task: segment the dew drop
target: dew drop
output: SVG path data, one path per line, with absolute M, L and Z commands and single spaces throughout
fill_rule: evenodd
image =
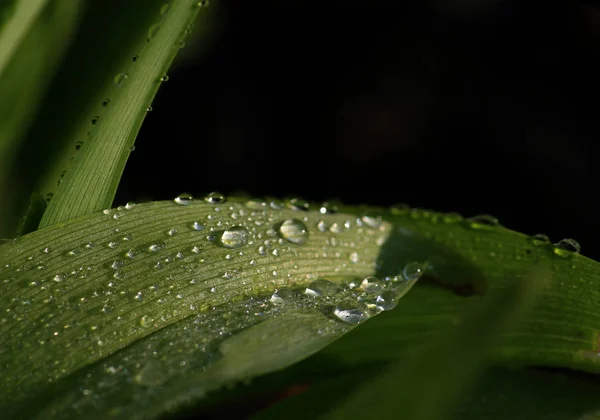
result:
M 365 215 L 360 219 L 362 223 L 363 223 L 367 226 L 372 229 L 378 229 L 380 228 L 382 224 L 382 220 L 381 216 L 373 216 Z
M 573 239 L 567 238 L 568 239 L 563 239 L 554 244 L 554 253 L 559 256 L 564 257 L 568 257 L 572 255 L 572 254 L 576 254 L 580 253 L 581 249 L 580 245 L 577 241 Z
M 381 310 L 386 311 L 394 309 L 397 305 L 399 300 L 397 295 L 391 290 L 386 290 L 377 296 L 376 301 L 376 307 Z
M 408 264 L 404 267 L 403 272 L 404 278 L 409 281 L 415 281 L 419 279 L 423 274 L 428 264 L 413 262 Z
M 150 41 L 157 33 L 161 27 L 161 23 L 158 23 L 153 25 L 149 28 L 147 38 L 147 42 L 151 42 Z
M 146 108 L 146 112 L 150 112 L 153 111 L 153 107 L 151 106 L 150 106 Z
M 346 301 L 336 305 L 333 309 L 333 315 L 338 319 L 348 324 L 355 325 L 362 323 L 368 319 L 368 314 L 353 301 Z
M 176 228 L 172 228 L 168 231 L 168 235 L 171 236 L 175 236 L 177 234 L 178 230 Z
M 125 206 L 125 209 L 130 210 L 134 208 L 136 204 L 132 202 L 127 202 Z
M 248 200 L 245 204 L 245 206 L 251 209 L 257 210 L 261 210 L 265 208 L 266 208 L 267 203 L 263 200 L 257 199 L 250 199 L 252 200 Z
M 349 255 L 349 259 L 351 263 L 357 263 L 360 261 L 359 254 L 357 252 L 353 252 Z
M 205 229 L 206 226 L 203 224 L 196 221 L 192 223 L 192 228 L 197 231 L 201 231 Z
M 304 292 L 307 295 L 317 297 L 325 297 L 333 295 L 338 293 L 342 290 L 339 286 L 325 279 L 317 279 L 311 283 L 307 286 Z
M 110 99 L 104 99 L 101 103 L 102 107 L 107 107 L 111 101 Z
M 168 75 L 167 76 L 166 74 L 162 76 L 161 80 L 162 82 L 166 82 L 170 80 L 168 79 L 170 79 Z
M 250 234 L 244 227 L 240 226 L 235 226 L 223 231 L 218 235 L 216 243 L 221 246 L 227 248 L 238 248 L 243 246 L 247 244 L 249 239 Z
M 225 202 L 226 198 L 222 193 L 218 192 L 210 192 L 204 199 L 207 203 L 212 204 L 220 204 Z
M 487 229 L 499 225 L 499 220 L 493 216 L 486 214 L 481 214 L 467 219 L 471 228 L 478 229 Z
M 532 243 L 537 246 L 540 246 L 550 244 L 551 242 L 550 238 L 547 235 L 543 234 L 536 234 L 531 237 L 531 239 Z
M 369 276 L 362 280 L 362 281 L 359 286 L 360 289 L 366 292 L 372 293 L 380 290 L 384 288 L 384 283 L 380 280 L 377 278 L 373 276 Z
M 75 145 L 75 150 L 80 150 L 83 144 L 82 142 L 77 142 Z
M 270 298 L 270 302 L 274 304 L 280 305 L 294 302 L 298 300 L 298 294 L 295 290 L 288 288 L 280 288 L 275 291 Z
M 134 377 L 134 381 L 139 385 L 149 387 L 156 387 L 161 385 L 167 380 L 167 376 L 166 372 L 167 368 L 165 364 L 159 360 L 149 360 L 143 367 Z
M 64 274 L 56 274 L 53 278 L 54 281 L 57 282 L 62 282 L 65 278 Z
M 199 7 L 207 7 L 209 4 L 209 0 L 199 0 L 201 1 L 197 1 L 196 6 Z
M 151 244 L 148 248 L 149 251 L 152 252 L 157 252 L 165 248 L 165 245 L 162 243 L 157 243 L 155 244 Z
M 190 204 L 193 200 L 193 196 L 191 194 L 187 193 L 182 193 L 177 196 L 174 200 L 175 203 L 180 205 L 184 205 L 186 206 Z
M 297 219 L 287 219 L 281 223 L 276 226 L 277 234 L 282 238 L 290 242 L 295 244 L 300 245 L 304 244 L 308 240 L 309 234 L 307 226 L 301 221 Z
M 308 201 L 298 198 L 293 198 L 291 199 L 286 201 L 286 203 L 285 203 L 287 207 L 293 210 L 300 211 L 308 211 L 310 207 L 310 203 Z
M 338 209 L 337 205 L 334 204 L 329 202 L 325 202 L 320 206 L 319 211 L 322 214 L 333 214 L 337 213 Z
M 328 223 L 322 220 L 317 225 L 317 229 L 321 232 L 325 232 L 329 230 L 330 226 Z
M 118 73 L 114 78 L 114 84 L 119 88 L 128 77 L 128 74 L 126 73 Z
M 91 121 L 92 125 L 95 125 L 98 121 L 101 118 L 98 116 L 94 116 Z

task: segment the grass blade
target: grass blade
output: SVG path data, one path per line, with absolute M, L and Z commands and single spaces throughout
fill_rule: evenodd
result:
M 42 218 L 40 227 L 49 226 L 62 221 L 110 207 L 121 175 L 137 134 L 152 100 L 158 89 L 169 66 L 174 58 L 187 31 L 200 9 L 198 2 L 187 0 L 174 0 L 167 4 L 154 2 L 149 6 L 145 1 L 143 7 L 153 7 L 155 11 L 154 22 L 145 29 L 128 48 L 122 59 L 120 71 L 116 73 L 103 75 L 104 86 L 103 93 L 109 101 L 102 115 L 92 116 L 87 122 L 86 129 L 91 131 L 88 139 L 82 144 L 71 169 L 66 174 Z

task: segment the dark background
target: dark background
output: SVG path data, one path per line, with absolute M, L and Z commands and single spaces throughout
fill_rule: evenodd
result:
M 379 1 L 255 1 L 211 0 L 211 37 L 196 54 L 190 45 L 186 60 L 181 59 L 158 94 L 128 162 L 115 204 L 144 199 L 168 199 L 185 190 L 199 195 L 216 189 L 227 194 L 242 190 L 256 196 L 299 196 L 313 201 L 336 197 L 347 203 L 389 205 L 400 202 L 441 211 L 457 211 L 467 216 L 491 212 L 504 226 L 530 234 L 545 232 L 555 241 L 568 236 L 581 241 L 583 254 L 600 260 L 598 200 L 599 156 L 598 136 L 600 85 L 600 7 L 579 2 L 469 1 L 427 1 L 391 6 Z

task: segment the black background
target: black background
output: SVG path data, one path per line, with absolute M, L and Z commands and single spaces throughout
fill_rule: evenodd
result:
M 158 94 L 128 162 L 115 205 L 131 200 L 168 199 L 186 190 L 198 195 L 214 190 L 228 194 L 241 190 L 257 196 L 298 196 L 312 200 L 338 198 L 347 203 L 389 205 L 400 202 L 440 211 L 457 211 L 467 216 L 491 212 L 504 226 L 530 234 L 545 232 L 555 241 L 570 236 L 582 242 L 583 254 L 600 260 L 598 215 L 599 145 L 600 7 L 579 2 L 463 1 L 396 2 L 394 7 L 379 1 L 326 2 L 293 0 L 268 2 L 211 0 L 212 28 L 209 46 L 179 62 Z

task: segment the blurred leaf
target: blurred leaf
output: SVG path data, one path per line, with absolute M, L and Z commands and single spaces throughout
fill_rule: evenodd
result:
M 15 214 L 11 207 L 15 199 L 19 195 L 21 186 L 18 179 L 9 178 L 9 174 L 19 142 L 27 131 L 45 93 L 47 86 L 56 70 L 64 52 L 68 46 L 84 2 L 73 0 L 49 1 L 42 0 L 8 2 L 5 7 L 12 8 L 12 13 L 7 13 L 8 9 L 2 9 L 9 19 L 0 28 L 0 115 L 0 191 L 2 202 L 2 214 L 0 214 L 0 236 L 9 236 L 14 234 L 14 220 Z M 30 197 L 27 191 L 24 197 Z

